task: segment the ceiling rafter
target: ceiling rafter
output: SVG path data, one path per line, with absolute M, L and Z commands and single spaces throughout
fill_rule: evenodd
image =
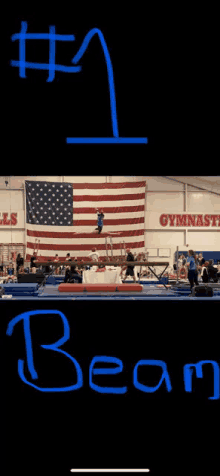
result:
M 189 178 L 185 179 L 187 180 L 182 179 L 182 180 L 174 178 L 175 177 L 165 176 L 161 176 L 169 180 L 175 181 L 182 184 L 187 185 L 194 188 L 198 190 L 205 191 L 209 192 L 210 193 L 214 194 L 218 196 L 220 196 L 220 191 L 219 193 L 209 188 L 202 186 L 195 185 L 189 182 L 191 181 L 187 179 Z M 196 179 L 200 179 L 200 177 L 195 177 Z

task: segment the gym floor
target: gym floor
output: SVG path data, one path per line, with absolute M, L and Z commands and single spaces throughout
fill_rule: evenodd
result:
M 154 300 L 158 298 L 165 300 L 196 300 L 200 299 L 205 300 L 220 300 L 220 284 L 210 284 L 214 291 L 214 297 L 195 297 L 190 294 L 190 288 L 188 283 L 182 283 L 182 289 L 177 289 L 173 286 L 166 288 L 162 285 L 155 283 L 149 283 L 140 282 L 143 286 L 142 292 L 126 292 L 122 293 L 116 292 L 103 292 L 91 293 L 87 292 L 77 293 L 58 292 L 58 285 L 47 284 L 39 289 L 38 293 L 35 292 L 33 295 L 12 295 L 8 294 L 6 299 L 19 300 L 52 300 L 56 299 L 63 300 L 137 300 Z

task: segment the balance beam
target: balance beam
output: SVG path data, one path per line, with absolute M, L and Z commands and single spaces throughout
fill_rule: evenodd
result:
M 167 267 L 169 266 L 169 262 L 158 262 L 152 261 L 154 262 L 140 261 L 109 261 L 105 260 L 101 261 L 88 261 L 78 260 L 75 260 L 71 261 L 46 261 L 48 262 L 40 261 L 36 261 L 36 263 L 35 263 L 37 267 L 45 266 L 49 266 L 53 265 L 58 267 L 61 266 L 71 266 L 73 265 L 78 266 L 76 265 L 83 266 L 97 266 L 101 265 L 114 266 L 144 266 L 149 267 L 162 266 Z

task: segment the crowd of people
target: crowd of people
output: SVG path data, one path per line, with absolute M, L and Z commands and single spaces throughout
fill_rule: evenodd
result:
M 215 268 L 213 260 L 206 261 L 204 258 L 202 253 L 196 254 L 193 250 L 189 250 L 186 257 L 183 253 L 178 259 L 178 263 L 173 266 L 175 271 L 177 272 L 177 278 L 183 278 L 189 281 L 191 289 L 200 282 L 206 283 L 211 282 L 217 283 L 220 277 L 220 264 Z M 148 253 L 132 253 L 131 248 L 126 248 L 126 254 L 123 258 L 125 261 L 130 262 L 129 265 L 122 266 L 121 273 L 122 282 L 125 282 L 128 277 L 131 277 L 135 283 L 143 277 L 148 277 L 151 275 L 148 266 L 135 266 L 136 261 L 148 262 Z M 73 263 L 77 258 L 70 256 L 70 253 L 67 253 L 65 260 L 68 264 L 55 267 L 54 273 L 57 274 L 65 273 L 64 282 L 75 282 L 82 283 L 82 279 L 83 269 L 90 269 L 90 266 L 81 264 Z M 13 269 L 15 277 L 28 272 L 36 273 L 39 266 L 37 254 L 35 250 L 30 259 L 30 269 L 24 268 L 24 259 L 19 252 L 16 258 L 16 274 Z M 88 260 L 97 262 L 98 266 L 103 266 L 99 260 L 100 256 L 96 248 L 92 248 L 91 252 L 88 255 Z M 41 271 L 48 275 L 54 268 L 54 264 L 50 266 L 41 264 Z M 55 263 L 59 263 L 59 258 L 57 253 L 52 261 Z M 122 256 L 118 256 L 115 260 L 115 266 L 117 266 L 117 261 L 122 259 Z M 9 280 L 12 273 L 8 273 Z M 68 262 L 72 262 L 69 266 Z
M 197 254 L 192 250 L 188 250 L 188 258 L 183 254 L 179 257 L 178 262 L 178 267 L 174 265 L 180 276 L 187 278 L 190 284 L 190 288 L 192 289 L 194 285 L 198 285 L 200 282 L 205 283 L 212 282 L 217 283 L 220 276 L 220 266 L 214 267 L 214 260 L 210 259 L 209 261 L 205 260 L 202 253 Z
M 195 285 L 200 281 L 207 283 L 211 281 L 218 282 L 220 275 L 220 266 L 217 268 L 213 266 L 213 260 L 206 261 L 201 253 L 197 254 L 192 250 L 188 250 L 188 257 L 183 254 L 179 257 L 178 262 L 174 264 L 173 268 L 176 273 L 177 280 L 182 278 L 189 281 L 191 289 Z M 117 265 L 117 260 L 125 259 L 130 264 L 121 267 L 121 278 L 124 283 L 128 277 L 132 277 L 135 282 L 143 277 L 149 278 L 153 276 L 148 266 L 135 266 L 135 261 L 140 261 L 144 262 L 148 260 L 148 253 L 132 253 L 131 249 L 127 247 L 125 256 L 114 257 L 116 267 Z M 67 264 L 63 266 L 49 266 L 42 263 L 40 271 L 48 275 L 53 269 L 55 274 L 65 273 L 64 282 L 82 282 L 82 277 L 83 269 L 90 269 L 89 265 L 86 267 L 73 262 L 78 260 L 74 257 L 70 257 L 70 253 L 67 253 L 65 260 Z M 24 274 L 29 272 L 36 273 L 39 266 L 37 252 L 35 249 L 30 259 L 30 268 L 24 268 L 24 259 L 19 252 L 16 259 L 16 274 L 12 264 L 8 269 L 8 280 L 14 274 L 15 279 L 19 275 Z M 103 210 L 96 208 L 97 218 L 97 228 L 93 231 L 101 234 L 103 230 L 103 221 L 105 216 Z M 92 261 L 99 262 L 99 268 L 101 268 L 100 257 L 96 248 L 93 247 L 87 258 Z M 59 258 L 57 253 L 52 261 L 58 264 Z M 163 275 L 169 277 L 169 273 Z M 68 262 L 72 262 L 69 266 Z

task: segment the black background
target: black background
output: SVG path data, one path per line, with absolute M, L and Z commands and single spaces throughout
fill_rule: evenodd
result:
M 213 394 L 213 375 L 211 365 L 204 366 L 204 379 L 193 378 L 193 393 L 185 393 L 183 377 L 183 366 L 188 363 L 195 363 L 201 360 L 214 360 L 219 362 L 219 339 L 217 329 L 218 302 L 212 302 L 211 308 L 215 315 L 206 322 L 204 316 L 210 314 L 210 303 L 198 301 L 188 302 L 155 301 L 142 303 L 138 301 L 124 302 L 47 302 L 1 302 L 1 330 L 2 370 L 4 377 L 2 388 L 6 394 L 6 405 L 2 409 L 2 415 L 6 420 L 6 438 L 8 475 L 19 469 L 30 474 L 69 474 L 70 468 L 149 468 L 152 474 L 192 474 L 198 471 L 202 474 L 217 468 L 218 450 L 219 400 L 208 400 Z M 57 393 L 43 393 L 23 383 L 17 373 L 17 360 L 22 359 L 26 362 L 23 323 L 17 324 L 11 337 L 5 335 L 8 322 L 20 312 L 51 308 L 65 313 L 70 327 L 70 338 L 61 348 L 77 360 L 83 372 L 83 387 L 76 391 Z M 76 374 L 73 364 L 67 359 L 51 351 L 40 348 L 40 344 L 51 344 L 63 336 L 62 321 L 58 316 L 31 316 L 31 328 L 34 362 L 39 378 L 34 384 L 41 387 L 63 387 L 76 383 Z M 153 359 L 166 361 L 173 391 L 167 393 L 164 383 L 156 393 L 147 394 L 133 387 L 133 370 L 136 363 L 143 359 Z M 128 392 L 123 395 L 106 395 L 97 393 L 89 387 L 89 366 L 93 357 L 101 355 L 117 357 L 123 361 L 123 371 L 119 376 L 93 377 L 95 384 L 110 386 L 128 386 Z M 158 368 L 151 372 L 143 367 L 137 375 L 142 383 L 154 386 L 159 381 L 161 373 Z M 25 377 L 31 380 L 25 363 Z
M 115 175 L 114 168 L 118 169 L 116 175 L 132 175 L 135 161 L 136 175 L 146 160 L 146 153 L 153 150 L 155 139 L 155 120 L 158 115 L 158 96 L 161 86 L 158 74 L 160 58 L 153 55 L 159 44 L 158 30 L 151 29 L 151 18 L 143 11 L 136 15 L 125 9 L 122 14 L 116 6 L 109 7 L 109 14 L 96 7 L 78 8 L 69 4 L 67 8 L 55 7 L 47 10 L 33 9 L 31 13 L 21 8 L 11 16 L 8 33 L 7 83 L 6 88 L 10 83 L 10 93 L 7 97 L 8 102 L 5 120 L 7 124 L 7 145 L 12 156 L 22 155 L 22 165 L 19 159 L 17 176 L 23 169 L 23 161 L 26 160 L 25 173 L 45 174 L 86 175 Z M 75 41 L 67 42 L 56 42 L 56 64 L 72 66 L 71 60 L 79 49 L 86 34 L 93 28 L 98 28 L 102 31 L 110 53 L 114 74 L 119 131 L 120 137 L 146 137 L 150 140 L 147 148 L 139 145 L 108 146 L 104 145 L 66 145 L 66 137 L 113 137 L 110 112 L 110 105 L 106 65 L 101 45 L 97 35 L 92 40 L 86 53 L 81 61 L 82 73 L 68 73 L 56 72 L 54 82 L 47 83 L 48 71 L 26 70 L 26 79 L 19 78 L 19 69 L 9 65 L 11 59 L 18 60 L 18 41 L 11 42 L 10 36 L 21 29 L 21 21 L 28 21 L 28 32 L 37 33 L 49 32 L 49 25 L 55 25 L 57 34 L 75 34 Z M 45 40 L 26 41 L 26 61 L 47 63 L 49 56 L 49 42 Z
M 219 401 L 207 400 L 213 393 L 211 368 L 204 369 L 204 380 L 194 380 L 194 391 L 191 395 L 184 392 L 182 368 L 186 363 L 209 359 L 219 361 L 217 324 L 218 302 L 166 302 L 157 300 L 150 302 L 34 302 L 1 302 L 1 338 L 3 390 L 6 395 L 2 408 L 5 461 L 7 465 L 6 474 L 18 472 L 25 474 L 69 474 L 70 468 L 150 468 L 152 474 L 206 474 L 217 468 L 218 456 Z M 184 12 L 147 8 L 134 4 L 123 7 L 117 5 L 78 7 L 73 3 L 59 6 L 11 9 L 5 18 L 6 36 L 6 57 L 4 73 L 3 137 L 2 144 L 7 152 L 2 165 L 2 174 L 31 175 L 186 175 L 214 175 L 213 168 L 203 170 L 202 159 L 211 164 L 216 158 L 214 145 L 215 133 L 213 114 L 215 107 L 215 65 L 212 38 L 207 32 L 207 24 L 190 15 L 183 21 Z M 55 394 L 38 392 L 22 383 L 17 373 L 17 360 L 26 356 L 21 323 L 10 338 L 5 335 L 8 322 L 22 311 L 48 308 L 64 312 L 70 324 L 71 339 L 63 348 L 78 360 L 83 370 L 84 386 L 80 391 Z M 28 21 L 28 32 L 48 32 L 49 25 L 55 25 L 57 34 L 75 34 L 76 42 L 57 43 L 57 63 L 68 65 L 89 30 L 95 27 L 102 29 L 113 63 L 120 137 L 148 137 L 149 145 L 115 146 L 89 145 L 66 145 L 67 136 L 112 136 L 106 68 L 99 40 L 94 37 L 83 60 L 83 72 L 78 74 L 55 73 L 55 81 L 47 84 L 48 71 L 26 70 L 27 79 L 19 78 L 19 70 L 10 66 L 10 59 L 18 60 L 18 42 L 10 42 L 11 35 L 20 31 L 21 21 Z M 64 386 L 72 383 L 72 367 L 54 356 L 39 348 L 40 344 L 54 342 L 62 333 L 60 321 L 34 317 L 32 330 L 40 386 Z M 124 372 L 114 385 L 128 385 L 128 393 L 124 395 L 100 395 L 89 389 L 88 380 L 89 363 L 94 355 L 110 355 L 120 358 L 124 364 Z M 151 358 L 166 361 L 174 390 L 169 394 L 163 386 L 157 393 L 151 395 L 140 392 L 132 387 L 132 369 L 138 360 Z M 49 49 L 47 41 L 27 44 L 27 61 L 47 62 Z M 140 377 L 150 385 L 156 384 L 158 375 L 140 373 Z
M 11 174 L 12 158 L 14 174 L 71 175 L 133 175 L 215 175 L 217 133 L 215 118 L 217 113 L 217 72 L 215 28 L 211 26 L 207 10 L 204 19 L 199 13 L 165 6 L 154 7 L 148 2 L 145 8 L 138 6 L 78 6 L 72 2 L 68 2 L 63 6 L 9 7 L 3 26 L 4 44 L 2 55 L 4 62 L 2 114 L 3 124 L 2 146 L 7 152 L 7 160 L 1 164 L 2 174 Z M 22 21 L 28 21 L 28 32 L 37 33 L 49 32 L 49 25 L 55 25 L 57 34 L 75 34 L 75 42 L 56 42 L 56 63 L 72 66 L 71 60 L 78 50 L 86 34 L 95 27 L 102 31 L 110 53 L 114 74 L 119 131 L 120 137 L 148 137 L 149 145 L 76 145 L 66 144 L 66 137 L 112 137 L 106 65 L 102 48 L 96 34 L 82 60 L 82 73 L 68 73 L 56 72 L 54 82 L 46 82 L 49 72 L 26 69 L 26 79 L 20 78 L 18 68 L 10 66 L 10 61 L 19 59 L 18 41 L 11 42 L 11 35 L 20 31 Z M 49 53 L 49 42 L 45 40 L 26 40 L 26 61 L 48 63 Z

